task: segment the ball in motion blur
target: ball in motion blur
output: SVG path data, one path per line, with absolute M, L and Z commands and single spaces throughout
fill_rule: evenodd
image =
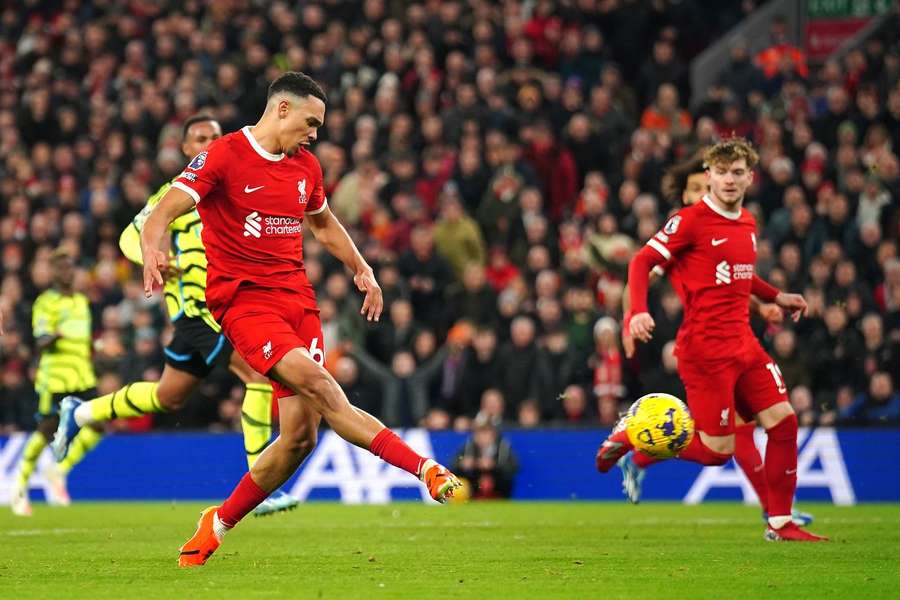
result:
M 651 393 L 636 400 L 627 411 L 626 426 L 627 436 L 637 451 L 655 458 L 672 458 L 688 445 L 694 434 L 694 422 L 686 405 L 677 397 L 663 393 Z

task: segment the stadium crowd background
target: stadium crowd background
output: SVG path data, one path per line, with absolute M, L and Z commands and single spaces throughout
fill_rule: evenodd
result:
M 627 259 L 663 222 L 673 206 L 664 169 L 733 132 L 755 141 L 762 158 L 749 206 L 760 222 L 759 272 L 778 286 L 807 295 L 811 314 L 796 325 L 756 326 L 780 365 L 803 425 L 900 422 L 900 263 L 898 259 L 900 172 L 900 30 L 896 14 L 885 32 L 839 62 L 812 65 L 776 37 L 765 56 L 754 57 L 736 43 L 727 75 L 707 91 L 701 104 L 689 111 L 688 61 L 754 8 L 754 2 L 583 0 L 533 2 L 342 0 L 303 2 L 32 1 L 8 4 L 0 16 L 0 304 L 7 330 L 1 341 L 0 433 L 33 427 L 35 350 L 30 333 L 30 303 L 50 282 L 49 253 L 60 244 L 78 256 L 77 287 L 93 301 L 96 361 L 102 394 L 133 380 L 158 378 L 170 332 L 157 298 L 144 301 L 137 268 L 119 253 L 117 237 L 159 185 L 181 171 L 180 124 L 199 112 L 216 115 L 227 133 L 253 121 L 263 108 L 267 83 L 284 69 L 305 71 L 323 83 L 331 97 L 325 126 L 314 149 L 323 165 L 329 202 L 375 267 L 388 303 L 378 326 L 366 326 L 358 314 L 361 299 L 337 262 L 306 236 L 306 272 L 319 292 L 330 369 L 354 401 L 392 425 L 467 428 L 479 412 L 510 425 L 611 425 L 624 405 L 646 390 L 681 393 L 671 349 L 681 310 L 676 296 L 663 284 L 652 289 L 657 335 L 631 362 L 623 357 L 618 336 Z M 117 423 L 120 428 L 181 427 L 238 428 L 242 388 L 222 369 L 205 383 L 183 413 Z

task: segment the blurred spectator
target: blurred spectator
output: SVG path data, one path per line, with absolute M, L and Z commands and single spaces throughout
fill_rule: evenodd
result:
M 512 493 L 514 476 L 518 469 L 517 460 L 508 441 L 501 436 L 493 422 L 488 418 L 478 418 L 475 423 L 472 433 L 455 460 L 455 472 L 468 481 L 472 488 L 471 499 L 509 498 Z
M 897 424 L 900 420 L 900 395 L 894 391 L 890 375 L 884 372 L 876 372 L 870 380 L 868 392 L 861 393 L 854 400 L 852 404 L 841 409 L 839 416 L 842 422 L 855 422 L 873 424 Z
M 507 402 L 505 415 L 508 419 L 517 412 L 518 402 L 532 396 L 531 392 L 534 384 L 538 351 L 536 344 L 536 335 L 534 322 L 528 317 L 520 316 L 514 319 L 510 326 L 510 340 L 501 348 L 498 358 L 498 386 Z
M 473 263 L 484 266 L 485 260 L 485 245 L 483 236 L 475 221 L 465 213 L 456 191 L 445 191 L 442 195 L 440 216 L 434 228 L 434 238 L 437 251 L 449 262 L 458 278 L 462 278 L 463 273 L 467 265 Z

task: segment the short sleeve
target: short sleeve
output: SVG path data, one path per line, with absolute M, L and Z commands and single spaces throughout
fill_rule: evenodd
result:
M 144 224 L 149 217 L 155 207 L 172 186 L 172 182 L 167 182 L 161 186 L 159 190 L 149 198 L 146 204 L 143 208 L 134 218 L 132 222 L 134 226 L 138 231 L 142 230 Z
M 179 189 L 187 193 L 193 198 L 195 203 L 199 202 L 214 188 L 222 181 L 225 169 L 229 159 L 229 151 L 227 138 L 219 138 L 210 145 L 207 149 L 192 158 L 184 170 L 172 183 L 172 187 Z
M 325 195 L 322 170 L 317 158 L 313 157 L 316 169 L 316 180 L 314 184 L 306 207 L 305 214 L 313 215 L 323 212 L 327 206 L 327 199 Z
M 688 248 L 693 244 L 693 229 L 692 224 L 693 220 L 690 214 L 683 210 L 671 217 L 665 224 L 646 244 L 660 254 L 666 260 L 662 267 L 667 270 L 671 265 L 673 258 Z
M 54 307 L 54 303 L 46 297 L 38 299 L 34 304 L 32 317 L 33 337 L 36 338 L 55 334 L 57 327 L 57 315 Z

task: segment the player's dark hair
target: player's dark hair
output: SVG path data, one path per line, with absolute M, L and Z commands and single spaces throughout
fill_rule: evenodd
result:
M 665 197 L 678 206 L 681 201 L 682 194 L 686 188 L 689 177 L 695 174 L 701 174 L 705 172 L 705 168 L 702 156 L 695 156 L 695 157 L 670 167 L 666 172 L 664 176 L 663 192 Z
M 184 123 L 182 131 L 182 142 L 186 139 L 190 127 L 197 123 L 206 122 L 216 122 L 216 119 L 212 116 L 208 114 L 198 114 L 188 118 Z
M 274 94 L 281 92 L 286 92 L 302 98 L 310 96 L 320 99 L 323 103 L 327 104 L 327 97 L 324 91 L 316 81 L 307 75 L 300 72 L 289 71 L 282 74 L 271 83 L 268 89 L 267 99 L 271 98 Z

